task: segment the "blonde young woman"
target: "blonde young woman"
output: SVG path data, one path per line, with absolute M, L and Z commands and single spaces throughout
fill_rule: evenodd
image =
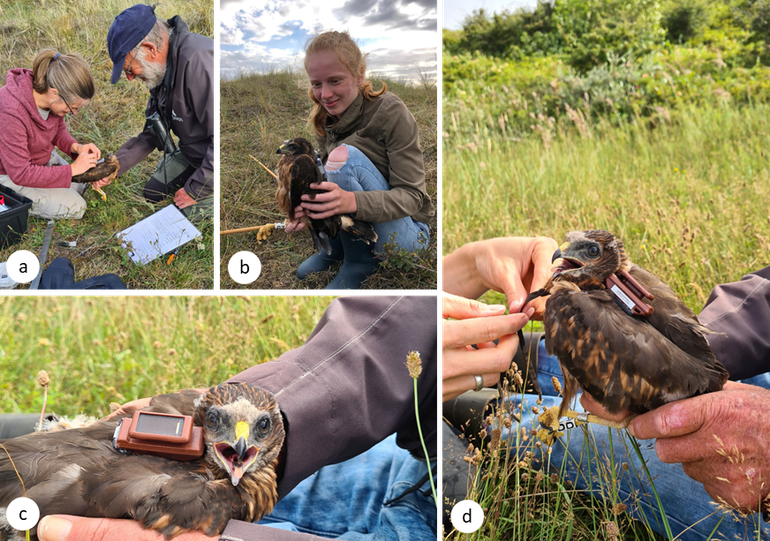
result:
M 95 93 L 94 82 L 89 66 L 82 57 L 76 54 L 63 54 L 51 49 L 44 49 L 35 58 L 32 70 L 21 68 L 11 69 L 6 76 L 5 85 L 0 91 L 0 184 L 5 186 L 32 200 L 31 215 L 48 219 L 81 218 L 86 208 L 86 201 L 80 196 L 87 185 L 72 184 L 72 177 L 93 168 L 102 153 L 94 144 L 79 144 L 69 133 L 63 118 L 67 113 L 75 114 L 86 105 Z M 54 146 L 72 158 L 74 162 L 70 165 L 55 151 Z
M 320 34 L 311 40 L 306 50 L 305 67 L 311 86 L 308 94 L 314 105 L 309 119 L 329 181 L 312 186 L 327 192 L 316 196 L 312 203 L 307 198 L 296 211 L 317 219 L 339 214 L 353 214 L 357 220 L 372 222 L 379 238 L 374 249 L 343 231 L 333 245 L 332 255 L 315 254 L 300 265 L 297 274 L 301 280 L 311 273 L 327 269 L 335 261 L 343 260 L 342 268 L 326 289 L 355 289 L 379 267 L 375 252 L 381 252 L 384 244 L 393 240 L 402 249 L 411 251 L 428 246 L 429 228 L 427 223 L 436 211 L 426 191 L 423 158 L 418 139 L 418 127 L 414 118 L 400 99 L 387 91 L 386 84 L 377 92 L 365 78 L 366 66 L 365 58 L 356 44 L 346 32 L 331 31 Z M 302 225 L 296 222 L 288 226 L 287 231 L 302 229 Z

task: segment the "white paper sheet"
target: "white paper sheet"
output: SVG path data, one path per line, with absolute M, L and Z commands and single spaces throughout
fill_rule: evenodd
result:
M 200 232 L 184 215 L 176 206 L 170 205 L 122 231 L 117 235 L 133 262 L 144 265 L 200 236 Z

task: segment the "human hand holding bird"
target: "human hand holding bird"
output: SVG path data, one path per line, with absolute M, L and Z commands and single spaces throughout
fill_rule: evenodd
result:
M 145 528 L 156 530 L 169 539 L 191 530 L 201 530 L 208 536 L 218 535 L 232 518 L 253 522 L 270 512 L 277 500 L 276 466 L 285 435 L 281 413 L 272 394 L 245 383 L 220 384 L 201 394 L 196 390 L 154 397 L 148 410 L 193 416 L 194 424 L 203 428 L 205 451 L 203 457 L 190 462 L 181 462 L 150 455 L 124 454 L 113 447 L 112 439 L 118 419 L 113 417 L 95 422 L 84 427 L 52 432 L 38 432 L 3 442 L 23 479 L 27 495 L 38 503 L 42 515 L 63 514 L 113 518 L 132 518 Z M 3 453 L 0 457 L 0 509 L 24 492 L 9 459 Z M 0 540 L 13 539 L 14 531 L 0 520 Z

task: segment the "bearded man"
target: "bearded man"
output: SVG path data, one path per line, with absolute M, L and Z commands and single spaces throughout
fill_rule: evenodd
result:
M 177 207 L 195 221 L 204 216 L 211 217 L 213 209 L 214 103 L 214 84 L 213 39 L 190 32 L 186 23 L 177 15 L 167 21 L 157 18 L 153 6 L 137 4 L 121 12 L 110 27 L 107 38 L 109 54 L 113 64 L 111 83 L 116 84 L 123 71 L 129 81 L 139 78 L 151 92 L 146 111 L 147 120 L 144 130 L 121 147 L 117 155 L 120 165 L 119 177 L 145 158 L 156 148 L 165 154 L 143 189 L 145 200 L 155 203 L 172 193 Z M 98 188 L 110 183 L 102 179 L 94 184 Z M 178 149 L 170 136 L 171 132 L 178 137 Z

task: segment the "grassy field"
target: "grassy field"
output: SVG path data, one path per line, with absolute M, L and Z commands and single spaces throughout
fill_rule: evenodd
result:
M 305 75 L 286 71 L 276 71 L 269 74 L 251 74 L 221 83 L 221 209 L 220 219 L 221 231 L 284 221 L 285 217 L 279 213 L 275 199 L 276 182 L 249 154 L 274 171 L 278 161 L 276 151 L 283 141 L 299 136 L 314 140 L 306 122 L 310 108 Z M 230 257 L 238 251 L 247 250 L 256 253 L 262 263 L 261 277 L 249 287 L 261 289 L 315 289 L 324 287 L 336 274 L 339 266 L 299 281 L 295 271 L 302 261 L 314 253 L 312 240 L 306 231 L 290 236 L 278 230 L 260 246 L 256 240 L 256 232 L 227 235 L 221 237 L 221 288 L 242 288 L 228 276 L 227 265 Z M 434 85 L 414 86 L 387 81 L 388 88 L 404 101 L 419 125 L 421 146 L 424 153 L 428 193 L 436 202 L 437 186 L 437 108 L 436 89 Z M 429 248 L 417 254 L 417 259 L 404 255 L 396 255 L 386 258 L 381 269 L 361 286 L 367 289 L 436 289 L 436 219 L 431 223 L 432 237 Z M 373 77 L 374 88 L 379 88 L 378 78 Z
M 219 383 L 250 366 L 268 361 L 305 342 L 332 297 L 207 297 L 26 297 L 0 298 L 0 326 L 7 331 L 0 347 L 0 412 L 38 412 L 42 404 L 42 391 L 36 384 L 37 372 L 44 369 L 51 377 L 47 410 L 64 415 L 83 413 L 99 416 L 109 413 L 109 402 L 123 403 L 138 398 L 186 388 L 204 387 Z
M 90 65 L 95 79 L 97 92 L 93 100 L 75 116 L 67 115 L 68 129 L 79 143 L 94 142 L 104 153 L 115 152 L 127 140 L 142 131 L 148 91 L 139 81 L 128 82 L 124 77 L 115 85 L 109 85 L 112 64 L 107 53 L 106 34 L 117 13 L 137 2 L 133 0 L 85 0 L 74 3 L 66 0 L 9 0 L 0 4 L 0 75 L 4 81 L 7 70 L 17 67 L 30 67 L 38 51 L 50 46 L 61 52 L 78 52 Z M 114 272 L 132 289 L 186 289 L 213 288 L 213 224 L 200 225 L 203 237 L 182 247 L 173 265 L 167 266 L 164 257 L 143 267 L 130 262 L 114 235 L 157 210 L 143 200 L 142 189 L 162 155 L 154 151 L 151 156 L 106 188 L 107 201 L 103 202 L 98 194 L 90 190 L 85 194 L 88 207 L 82 220 L 61 220 L 56 223 L 47 262 L 58 256 L 69 257 L 75 264 L 76 280 Z M 156 11 L 159 17 L 169 18 L 179 13 L 193 31 L 213 37 L 213 2 L 209 0 L 167 0 Z M 45 220 L 30 218 L 28 234 L 19 243 L 0 252 L 0 260 L 6 260 L 12 252 L 23 248 L 39 254 L 46 226 Z M 56 245 L 62 241 L 77 241 L 76 248 L 62 248 Z
M 497 121 L 479 116 L 476 123 L 459 123 L 450 103 L 445 105 L 443 168 L 454 173 L 443 182 L 443 238 L 445 254 L 470 241 L 506 235 L 548 235 L 561 242 L 568 230 L 606 228 L 624 241 L 629 258 L 660 276 L 698 313 L 715 284 L 738 280 L 746 273 L 770 264 L 770 216 L 766 207 L 770 196 L 770 170 L 767 153 L 769 107 L 762 105 L 740 108 L 728 105 L 712 107 L 687 107 L 654 124 L 610 126 L 607 122 L 552 122 L 534 117 L 531 136 L 513 137 Z M 488 519 L 484 528 L 469 536 L 447 531 L 447 540 L 549 539 L 659 539 L 648 524 L 629 520 L 625 506 L 636 502 L 618 498 L 616 479 L 618 475 L 636 475 L 649 487 L 649 478 L 642 470 L 626 470 L 609 460 L 606 453 L 589 440 L 581 464 L 589 477 L 603 486 L 605 500 L 591 500 L 564 478 L 563 463 L 541 473 L 531 459 L 536 453 L 536 439 L 527 433 L 506 448 L 486 449 L 478 458 L 485 467 L 472 498 L 481 502 Z M 635 456 L 628 437 L 612 431 L 616 445 L 628 445 L 628 465 Z M 508 453 L 515 444 L 518 454 L 532 453 L 529 459 L 514 461 Z M 758 538 L 757 525 L 747 524 L 747 538 Z M 489 301 L 501 302 L 496 294 Z
M 445 123 L 444 169 L 456 172 L 457 181 L 444 181 L 444 249 L 446 254 L 469 241 L 505 235 L 548 235 L 560 242 L 568 231 L 604 227 L 624 241 L 629 257 L 667 282 L 698 313 L 714 284 L 739 280 L 744 273 L 770 264 L 770 216 L 766 207 L 770 196 L 770 172 L 766 148 L 770 125 L 767 105 L 740 109 L 726 106 L 706 109 L 687 109 L 672 116 L 671 122 L 650 129 L 627 124 L 617 129 L 600 124 L 586 127 L 585 136 L 575 129 L 559 131 L 554 129 L 547 135 L 516 139 L 490 134 L 485 126 L 466 127 L 474 133 L 454 136 L 451 119 Z

